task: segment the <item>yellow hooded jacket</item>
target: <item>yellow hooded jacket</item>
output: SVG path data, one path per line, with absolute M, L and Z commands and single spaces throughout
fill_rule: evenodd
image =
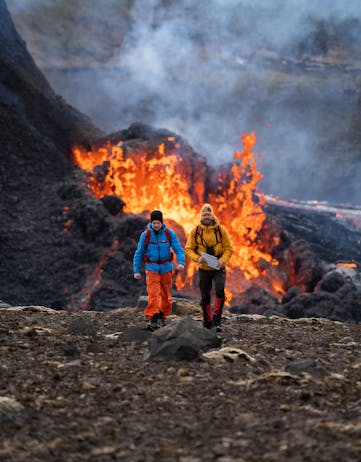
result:
M 214 216 L 214 224 L 210 226 L 205 226 L 200 223 L 197 227 L 193 228 L 185 246 L 185 250 L 186 256 L 194 262 L 198 261 L 201 252 L 207 252 L 207 247 L 213 247 L 215 256 L 226 264 L 233 252 L 233 248 L 229 236 L 227 229 L 223 225 L 219 225 L 217 218 Z M 199 269 L 210 270 L 214 269 L 203 263 L 199 265 Z

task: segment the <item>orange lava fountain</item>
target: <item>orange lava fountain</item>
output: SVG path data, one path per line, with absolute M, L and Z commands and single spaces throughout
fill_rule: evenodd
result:
M 255 133 L 242 135 L 243 151 L 234 153 L 234 161 L 229 172 L 220 173 L 215 191 L 205 192 L 206 172 L 204 165 L 193 166 L 182 155 L 182 147 L 173 137 L 169 137 L 152 150 L 143 150 L 138 147 L 131 150 L 120 142 L 116 145 L 109 143 L 89 151 L 76 146 L 73 150 L 73 157 L 76 164 L 88 172 L 89 178 L 88 186 L 95 196 L 100 198 L 107 194 L 116 195 L 126 202 L 126 212 L 138 214 L 155 209 L 162 210 L 166 219 L 171 219 L 183 228 L 186 236 L 199 221 L 199 214 L 202 203 L 206 201 L 211 203 L 221 224 L 226 226 L 230 234 L 235 251 L 228 265 L 227 297 L 229 302 L 234 294 L 241 292 L 247 288 L 251 281 L 258 280 L 259 284 L 276 295 L 282 292 L 282 285 L 273 269 L 279 263 L 270 256 L 271 247 L 279 242 L 276 236 L 268 236 L 265 240 L 265 232 L 261 243 L 259 237 L 264 228 L 266 216 L 263 210 L 264 200 L 263 196 L 257 193 L 257 185 L 262 176 L 256 169 L 255 154 L 251 151 L 256 142 Z M 188 261 L 184 277 L 178 274 L 177 287 L 185 290 L 193 285 L 196 266 Z
M 222 173 L 218 181 L 219 189 L 208 198 L 217 211 L 220 222 L 227 226 L 235 251 L 229 263 L 230 271 L 230 286 L 240 292 L 246 287 L 245 281 L 262 277 L 266 274 L 265 267 L 272 273 L 272 265 L 277 266 L 279 262 L 272 258 L 269 252 L 262 250 L 258 237 L 263 227 L 266 217 L 262 207 L 265 202 L 264 195 L 256 194 L 262 175 L 256 169 L 255 154 L 251 151 L 256 142 L 255 133 L 242 135 L 243 152 L 234 152 L 234 162 L 231 168 L 231 174 Z M 278 293 L 283 291 L 277 282 L 276 273 L 272 278 L 272 286 Z M 279 239 L 275 235 L 272 239 L 273 244 L 277 246 Z M 263 282 L 263 286 L 268 285 Z

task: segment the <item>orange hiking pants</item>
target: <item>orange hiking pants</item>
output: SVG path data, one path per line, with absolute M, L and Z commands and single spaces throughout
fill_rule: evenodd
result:
M 161 311 L 164 315 L 165 318 L 172 312 L 172 299 L 171 295 L 172 279 L 172 271 L 161 274 L 151 271 L 146 271 L 146 281 L 148 296 L 148 304 L 143 313 L 150 318 L 155 314 Z

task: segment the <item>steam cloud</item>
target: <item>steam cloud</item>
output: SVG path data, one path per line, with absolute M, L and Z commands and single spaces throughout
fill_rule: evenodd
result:
M 343 2 L 336 0 L 242 0 L 182 0 L 176 1 L 134 0 L 131 7 L 127 33 L 120 47 L 106 63 L 61 79 L 48 72 L 50 83 L 74 105 L 87 114 L 106 132 L 117 131 L 138 120 L 159 127 L 170 129 L 185 138 L 194 149 L 208 158 L 209 164 L 218 165 L 231 161 L 234 151 L 242 148 L 239 141 L 242 133 L 253 131 L 258 135 L 255 150 L 263 155 L 258 165 L 264 176 L 260 186 L 262 191 L 285 198 L 312 199 L 361 203 L 357 178 L 361 173 L 361 158 L 354 153 L 358 149 L 348 137 L 360 104 L 355 75 L 333 67 L 331 72 L 313 61 L 310 69 L 305 69 L 305 58 L 323 53 L 322 33 L 334 37 L 341 34 L 344 41 L 361 49 L 360 27 L 361 21 L 361 8 L 358 0 Z M 116 2 L 101 0 L 96 4 L 100 11 L 105 11 Z M 9 8 L 29 6 L 29 2 L 8 0 Z M 358 71 L 361 76 L 361 62 Z

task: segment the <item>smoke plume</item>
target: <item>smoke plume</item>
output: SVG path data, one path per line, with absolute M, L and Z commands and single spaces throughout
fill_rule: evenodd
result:
M 86 14 L 93 8 L 100 23 L 108 22 L 115 44 L 118 24 L 123 34 L 118 46 L 100 61 L 77 67 L 75 57 L 65 57 L 63 49 L 56 50 L 56 55 L 47 54 L 47 65 L 42 61 L 42 68 L 55 89 L 71 103 L 87 114 L 106 132 L 117 131 L 138 120 L 156 127 L 170 129 L 183 137 L 213 165 L 221 165 L 231 160 L 235 150 L 240 148 L 241 133 L 253 131 L 257 137 L 256 151 L 262 154 L 259 167 L 264 176 L 260 186 L 264 192 L 285 198 L 310 199 L 361 203 L 357 179 L 361 175 L 360 138 L 360 91 L 361 62 L 351 65 L 353 54 L 361 51 L 361 9 L 358 1 L 310 0 L 198 0 L 167 1 L 163 0 L 130 0 L 119 10 L 119 2 L 100 0 L 80 4 L 71 17 L 74 24 L 72 34 L 77 34 Z M 20 16 L 36 5 L 38 13 L 46 14 L 50 1 L 32 2 L 8 0 L 9 9 Z M 94 34 L 87 36 L 87 45 L 94 55 L 112 41 L 93 26 Z

